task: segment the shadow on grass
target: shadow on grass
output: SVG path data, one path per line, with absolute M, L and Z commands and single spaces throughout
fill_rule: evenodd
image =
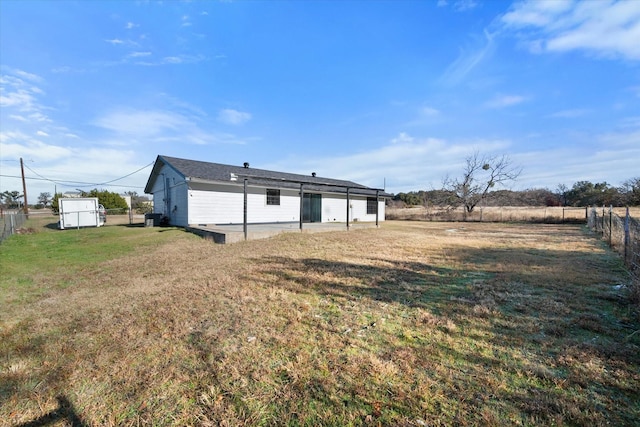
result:
M 625 338 L 640 327 L 638 323 L 628 319 L 621 321 L 619 316 L 628 311 L 629 302 L 620 291 L 617 281 L 606 283 L 614 277 L 610 274 L 620 267 L 611 259 L 599 252 L 545 250 L 528 248 L 490 249 L 450 249 L 448 256 L 459 268 L 442 267 L 420 262 L 372 258 L 349 262 L 311 258 L 295 259 L 284 257 L 256 258 L 255 263 L 262 263 L 264 277 L 277 277 L 277 286 L 298 293 L 317 294 L 335 298 L 355 299 L 364 298 L 388 303 L 392 302 L 425 309 L 435 314 L 452 317 L 463 316 L 467 319 L 484 318 L 489 332 L 497 344 L 539 346 L 552 353 L 557 351 L 556 346 L 576 345 L 587 348 L 589 353 L 607 359 L 612 358 L 636 364 L 640 364 L 640 358 L 626 343 L 637 346 L 640 340 Z M 607 344 L 622 341 L 620 345 Z
M 62 421 L 66 421 L 70 425 L 74 427 L 88 427 L 88 424 L 85 424 L 77 414 L 73 405 L 65 396 L 57 396 L 58 408 L 31 421 L 30 421 L 16 425 L 15 427 L 39 427 L 57 424 Z
M 422 262 L 371 258 L 357 259 L 353 262 L 308 258 L 271 257 L 254 259 L 255 263 L 264 265 L 261 271 L 267 277 L 277 275 L 279 285 L 294 292 L 313 293 L 345 298 L 364 297 L 379 301 L 400 303 L 408 306 L 447 311 L 452 308 L 452 301 L 469 304 L 482 303 L 482 299 L 492 299 L 492 304 L 506 315 L 531 315 L 539 319 L 549 315 L 555 318 L 564 308 L 575 313 L 601 311 L 603 304 L 624 305 L 624 300 L 614 286 L 618 282 L 604 283 L 600 272 L 611 272 L 620 266 L 613 265 L 599 252 L 541 250 L 537 249 L 474 249 L 465 248 L 447 250 L 448 262 L 459 267 L 443 267 Z M 550 306 L 534 306 L 532 302 L 541 303 L 545 298 Z
M 456 267 L 445 267 L 423 262 L 376 258 L 354 258 L 354 262 L 309 258 L 298 259 L 285 257 L 271 257 L 254 259 L 255 263 L 264 265 L 262 271 L 267 277 L 275 275 L 279 277 L 279 284 L 294 292 L 319 293 L 330 296 L 355 297 L 365 297 L 384 302 L 395 302 L 414 307 L 449 310 L 451 301 L 461 297 L 464 302 L 473 302 L 479 286 L 491 290 L 497 289 L 503 292 L 502 299 L 509 311 L 509 296 L 543 295 L 566 301 L 573 309 L 597 309 L 589 304 L 594 298 L 611 299 L 601 288 L 592 288 L 591 285 L 598 285 L 589 270 L 581 270 L 579 264 L 597 271 L 613 267 L 602 262 L 603 256 L 599 252 L 561 251 L 533 249 L 479 249 L 460 248 L 447 250 L 447 263 Z
M 427 307 L 432 308 L 453 298 L 461 297 L 466 293 L 465 284 L 475 278 L 477 273 L 450 268 L 436 267 L 425 263 L 415 262 L 394 262 L 386 260 L 370 259 L 378 265 L 361 264 L 312 258 L 304 259 L 293 259 L 282 257 L 269 257 L 256 260 L 256 262 L 265 264 L 264 274 L 279 276 L 279 285 L 293 292 L 316 293 L 336 297 L 365 297 L 384 302 L 395 302 L 414 307 Z

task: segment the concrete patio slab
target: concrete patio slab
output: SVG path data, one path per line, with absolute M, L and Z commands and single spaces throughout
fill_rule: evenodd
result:
M 273 223 L 251 224 L 247 224 L 247 234 L 246 239 L 251 240 L 267 238 L 283 233 L 290 232 L 300 232 L 309 233 L 335 231 L 348 231 L 346 223 L 304 223 L 301 231 L 298 221 L 289 223 Z M 186 231 L 199 235 L 204 238 L 222 244 L 239 242 L 245 240 L 244 229 L 242 224 L 214 225 L 199 225 L 186 227 Z M 355 222 L 349 224 L 349 229 L 376 228 L 375 223 L 365 222 Z

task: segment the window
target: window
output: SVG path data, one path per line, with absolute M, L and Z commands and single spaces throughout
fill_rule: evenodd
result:
M 368 197 L 367 200 L 367 214 L 376 214 L 378 205 L 377 198 L 373 197 Z
M 280 205 L 280 190 L 278 189 L 267 189 L 266 192 L 266 204 L 269 205 Z

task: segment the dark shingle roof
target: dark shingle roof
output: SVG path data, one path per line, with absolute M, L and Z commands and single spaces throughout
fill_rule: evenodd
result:
M 186 179 L 190 178 L 199 180 L 230 183 L 232 174 L 236 175 L 239 182 L 247 177 L 252 184 L 276 186 L 280 188 L 299 188 L 301 182 L 306 190 L 317 191 L 325 191 L 341 193 L 345 193 L 348 186 L 350 193 L 374 195 L 378 189 L 372 188 L 350 181 L 273 171 L 200 161 L 184 159 L 160 155 L 157 159 L 145 188 L 146 193 L 150 192 L 153 183 L 157 177 L 162 165 L 167 165 L 172 168 Z M 380 190 L 380 196 L 391 196 L 381 190 Z

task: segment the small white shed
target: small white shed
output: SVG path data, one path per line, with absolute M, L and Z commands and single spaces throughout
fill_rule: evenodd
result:
M 104 225 L 104 220 L 100 210 L 104 211 L 97 198 L 58 198 L 59 222 L 59 229 L 87 227 L 99 227 Z

